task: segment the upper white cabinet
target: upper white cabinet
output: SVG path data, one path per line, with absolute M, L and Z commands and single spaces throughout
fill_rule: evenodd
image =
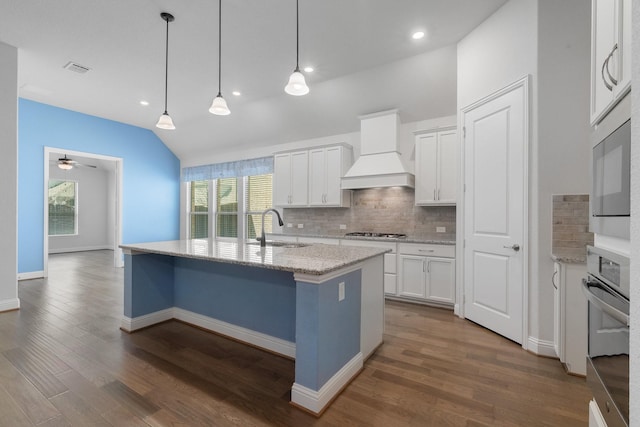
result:
M 352 163 L 352 150 L 342 146 L 332 146 L 330 147 L 322 147 L 309 150 L 309 205 L 316 207 L 349 207 L 351 202 L 351 191 L 341 189 L 341 179 Z
M 415 152 L 415 205 L 455 205 L 457 197 L 457 159 L 458 151 L 456 128 L 451 129 L 416 133 Z
M 631 81 L 631 0 L 592 0 L 591 53 L 591 92 L 590 113 L 592 125 L 598 123 L 608 112 L 630 89 Z
M 345 144 L 343 145 L 324 146 L 306 150 L 277 153 L 274 156 L 274 205 L 280 207 L 349 207 L 351 200 L 351 190 L 341 190 L 341 179 L 352 163 L 352 148 Z
M 282 207 L 302 207 L 308 205 L 308 151 L 302 151 L 276 154 L 274 157 L 274 186 L 273 190 L 274 194 L 274 205 Z

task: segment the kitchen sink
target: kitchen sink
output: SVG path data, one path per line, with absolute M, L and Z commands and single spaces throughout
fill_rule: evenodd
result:
M 305 243 L 288 242 L 284 241 L 266 241 L 266 246 L 278 247 L 289 248 L 299 248 L 308 246 L 311 244 Z M 249 244 L 254 245 L 258 245 L 261 243 L 259 242 L 251 242 Z

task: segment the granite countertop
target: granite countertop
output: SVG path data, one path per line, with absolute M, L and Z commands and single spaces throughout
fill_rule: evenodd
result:
M 431 244 L 452 245 L 456 244 L 455 240 L 443 240 L 417 236 L 408 236 L 405 238 L 396 238 L 374 237 L 355 236 L 335 235 L 307 234 L 302 235 L 302 234 L 283 233 L 281 234 L 274 234 L 268 235 L 277 241 L 278 236 L 318 238 L 325 238 L 345 240 L 363 240 L 380 241 L 396 243 L 416 243 Z
M 268 246 L 262 249 L 259 244 L 215 239 L 194 239 L 121 245 L 122 249 L 138 252 L 150 253 L 214 261 L 315 275 L 322 275 L 390 251 L 386 249 L 374 248 L 315 244 L 310 244 L 298 247 L 293 247 L 289 243 L 282 246 Z
M 586 250 L 584 249 L 580 251 L 575 250 L 561 249 L 554 249 L 551 254 L 552 261 L 559 262 L 569 264 L 586 264 L 587 257 L 586 254 Z

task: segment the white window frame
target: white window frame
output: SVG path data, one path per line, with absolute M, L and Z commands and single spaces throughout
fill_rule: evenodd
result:
M 75 194 L 74 203 L 74 233 L 70 234 L 48 234 L 51 232 L 50 227 L 47 227 L 47 233 L 49 238 L 66 237 L 79 235 L 79 188 L 78 181 L 69 179 L 49 178 L 48 182 L 49 181 L 72 182 L 74 183 L 74 196 Z M 49 216 L 50 215 L 48 207 L 49 193 L 49 186 L 47 189 L 47 223 L 50 221 Z

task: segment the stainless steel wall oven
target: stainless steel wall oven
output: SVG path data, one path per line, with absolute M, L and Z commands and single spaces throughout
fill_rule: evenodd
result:
M 583 290 L 588 301 L 588 339 L 587 382 L 592 391 L 597 404 L 609 427 L 628 426 L 629 420 L 629 289 L 629 258 L 604 249 L 588 246 L 587 251 L 587 263 L 588 277 L 583 280 Z

